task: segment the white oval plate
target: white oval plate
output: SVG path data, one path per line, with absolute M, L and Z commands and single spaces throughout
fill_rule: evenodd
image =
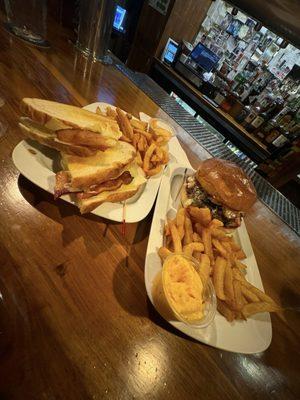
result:
M 250 318 L 246 321 L 237 321 L 230 323 L 221 315 L 217 312 L 214 322 L 206 328 L 200 329 L 190 327 L 183 323 L 175 320 L 167 321 L 176 328 L 187 335 L 199 341 L 220 349 L 235 352 L 250 354 L 264 351 L 270 345 L 272 338 L 272 327 L 269 313 L 264 313 L 258 314 Z M 157 275 L 161 270 L 162 266 L 161 261 L 157 253 L 158 249 L 163 245 L 163 232 L 166 216 L 170 218 L 174 217 L 180 200 L 178 193 L 183 183 L 185 167 L 171 166 L 166 169 L 162 179 L 154 213 L 148 244 L 145 266 L 145 284 L 148 296 L 154 306 L 152 294 L 152 286 Z M 235 239 L 241 246 L 245 252 L 247 259 L 242 261 L 247 265 L 247 280 L 258 288 L 264 290 L 256 261 L 246 228 L 245 224 L 243 221 L 242 224 L 234 233 Z M 187 174 L 192 173 L 193 169 L 187 168 Z
M 53 194 L 55 182 L 55 173 L 60 170 L 60 157 L 58 152 L 53 149 L 41 145 L 30 140 L 23 140 L 14 149 L 12 155 L 13 162 L 22 175 L 41 188 Z M 154 203 L 159 187 L 163 171 L 161 173 L 148 179 L 146 183 L 139 191 L 136 195 L 126 201 L 126 223 L 135 223 L 145 218 L 150 211 Z M 91 212 L 94 214 L 117 222 L 123 222 L 123 207 L 122 203 L 110 203 L 108 202 L 101 205 Z M 172 164 L 182 162 L 186 156 L 175 135 L 169 142 L 170 162 Z M 83 107 L 90 111 L 95 112 L 98 106 L 103 110 L 110 104 L 98 102 Z M 65 195 L 60 198 L 70 203 L 75 204 L 75 202 L 70 195 Z

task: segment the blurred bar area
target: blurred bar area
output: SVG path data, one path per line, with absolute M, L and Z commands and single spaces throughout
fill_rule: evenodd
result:
M 222 0 L 218 0 L 206 3 L 207 9 L 199 19 L 199 28 L 193 32 L 181 33 L 174 28 L 163 49 L 159 49 L 153 58 L 149 74 L 158 83 L 190 113 L 204 124 L 208 124 L 215 129 L 223 136 L 223 140 L 236 154 L 243 153 L 256 163 L 258 172 L 299 206 L 300 148 L 300 52 L 294 43 L 286 39 L 286 35 L 275 34 L 276 24 L 267 27 L 271 20 L 259 20 L 246 12 Z M 255 16 L 259 16 L 259 9 L 254 9 Z M 196 11 L 191 8 L 189 18 L 193 19 L 192 11 Z M 184 18 L 184 10 L 180 15 Z

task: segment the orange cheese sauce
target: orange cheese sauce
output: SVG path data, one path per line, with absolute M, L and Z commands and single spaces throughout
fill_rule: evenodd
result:
M 203 291 L 203 287 L 201 279 L 199 275 L 194 268 L 192 263 L 184 257 L 180 255 L 176 255 L 169 258 L 165 261 L 163 268 L 163 287 L 165 295 L 174 313 L 184 320 L 188 322 L 199 320 L 203 317 L 203 300 L 202 295 Z

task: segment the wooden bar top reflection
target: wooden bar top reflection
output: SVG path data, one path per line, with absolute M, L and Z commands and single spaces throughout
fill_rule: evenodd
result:
M 143 111 L 152 116 L 168 117 L 155 103 L 113 66 L 91 63 L 76 52 L 63 31 L 58 28 L 51 39 L 52 48 L 47 51 L 38 50 L 10 36 L 0 28 L 0 96 L 4 104 L 0 109 L 0 122 L 4 132 L 0 139 L 1 178 L 0 197 L 0 257 L 1 263 L 0 286 L 0 399 L 7 399 L 227 399 L 299 399 L 300 331 L 299 307 L 300 261 L 300 240 L 295 233 L 259 201 L 245 219 L 266 291 L 286 309 L 280 315 L 272 315 L 273 339 L 269 349 L 263 353 L 252 355 L 235 354 L 210 347 L 188 338 L 168 325 L 158 314 L 147 299 L 144 283 L 144 263 L 152 213 L 138 224 L 127 225 L 126 237 L 122 237 L 120 225 L 89 215 L 81 216 L 75 207 L 60 200 L 54 201 L 53 196 L 40 189 L 18 173 L 11 159 L 12 150 L 23 137 L 17 126 L 20 100 L 24 97 L 39 97 L 82 106 L 97 101 L 112 103 L 134 114 Z M 175 124 L 179 138 L 193 165 L 197 167 L 197 160 L 208 156 L 205 150 Z

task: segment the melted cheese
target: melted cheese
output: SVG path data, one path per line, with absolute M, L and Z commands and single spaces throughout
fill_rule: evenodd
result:
M 165 295 L 176 316 L 176 314 L 182 319 L 188 322 L 191 322 L 199 320 L 203 317 L 203 297 L 202 299 L 203 287 L 202 282 L 198 274 L 195 270 L 192 263 L 187 259 L 179 254 L 169 258 L 165 262 L 163 268 L 163 286 Z

